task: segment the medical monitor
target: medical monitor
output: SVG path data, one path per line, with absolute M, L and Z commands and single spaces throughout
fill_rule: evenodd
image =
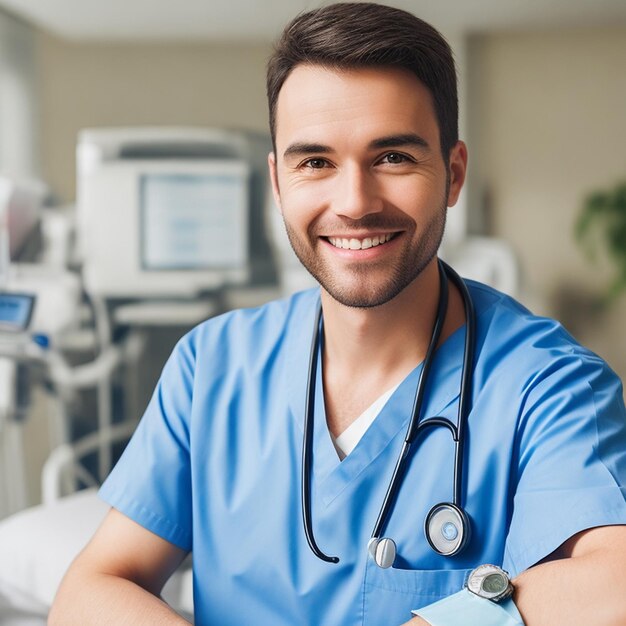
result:
M 246 182 L 237 170 L 224 170 L 211 173 L 153 173 L 140 176 L 140 214 L 141 266 L 146 271 L 169 270 L 194 270 L 239 268 L 245 265 L 247 258 L 247 245 L 245 212 L 246 208 Z
M 27 329 L 32 315 L 34 303 L 34 295 L 0 291 L 0 331 L 19 332 L 23 331 Z
M 250 232 L 256 227 L 250 218 L 253 204 L 252 166 L 238 134 L 184 129 L 102 129 L 82 131 L 77 151 L 77 228 L 79 253 L 82 263 L 85 288 L 92 295 L 109 299 L 192 299 L 204 292 L 216 291 L 226 286 L 246 284 L 250 276 Z

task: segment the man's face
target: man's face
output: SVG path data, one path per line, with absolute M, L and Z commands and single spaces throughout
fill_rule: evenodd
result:
M 453 148 L 449 162 L 445 164 L 440 151 L 439 130 L 429 91 L 409 72 L 397 69 L 363 69 L 340 72 L 314 65 L 300 65 L 294 69 L 283 85 L 277 101 L 276 151 L 269 159 L 275 198 L 282 212 L 290 241 L 300 261 L 334 299 L 348 306 L 367 307 L 380 305 L 392 299 L 413 282 L 435 256 L 443 233 L 447 208 L 456 202 L 464 179 L 466 157 L 465 146 L 460 142 Z

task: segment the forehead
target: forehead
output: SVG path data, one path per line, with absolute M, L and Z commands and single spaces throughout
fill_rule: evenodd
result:
M 286 145 L 296 141 L 312 141 L 332 144 L 340 141 L 359 142 L 368 142 L 375 138 L 393 134 L 412 132 L 424 137 L 433 147 L 439 143 L 439 132 L 430 91 L 410 71 L 397 68 L 364 68 L 349 70 L 336 70 L 317 65 L 299 65 L 288 76 L 278 96 L 276 114 L 276 144 L 279 154 Z

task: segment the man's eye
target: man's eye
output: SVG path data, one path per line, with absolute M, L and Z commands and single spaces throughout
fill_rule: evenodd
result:
M 386 162 L 392 164 L 398 164 L 406 162 L 411 160 L 407 156 L 401 153 L 395 153 L 391 152 L 393 153 L 389 153 L 383 157 L 382 162 Z
M 308 159 L 304 164 L 306 168 L 307 167 L 314 169 L 321 169 L 325 167 L 327 162 L 323 159 L 319 158 Z

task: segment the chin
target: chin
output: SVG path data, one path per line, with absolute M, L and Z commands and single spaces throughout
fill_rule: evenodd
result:
M 372 308 L 384 305 L 395 298 L 406 286 L 398 283 L 392 280 L 385 281 L 384 286 L 377 285 L 366 288 L 362 285 L 358 285 L 351 289 L 332 284 L 332 281 L 326 281 L 316 277 L 325 291 L 336 301 L 345 306 L 353 308 Z

